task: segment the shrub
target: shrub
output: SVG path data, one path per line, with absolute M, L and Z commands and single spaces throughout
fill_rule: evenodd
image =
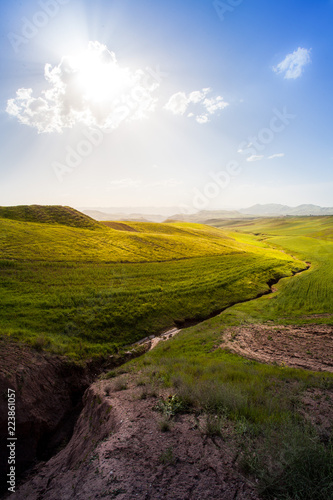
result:
M 165 399 L 161 399 L 154 408 L 162 412 L 167 419 L 169 419 L 177 413 L 182 412 L 180 411 L 184 410 L 184 406 L 182 400 L 176 395 L 170 395 Z

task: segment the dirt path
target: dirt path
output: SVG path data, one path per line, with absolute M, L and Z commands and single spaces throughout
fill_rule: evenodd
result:
M 275 326 L 261 325 L 257 324 L 244 327 L 233 327 L 224 331 L 223 343 L 219 346 L 224 349 L 227 348 L 232 352 L 248 358 L 267 363 L 272 363 L 317 371 L 324 371 L 333 372 L 333 327 L 328 325 L 283 326 Z

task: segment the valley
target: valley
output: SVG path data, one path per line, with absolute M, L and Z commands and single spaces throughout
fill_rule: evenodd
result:
M 329 499 L 333 458 L 332 452 L 333 370 L 332 346 L 333 324 L 333 216 L 235 219 L 213 219 L 209 225 L 184 222 L 98 222 L 68 207 L 31 207 L 0 209 L 0 290 L 1 310 L 0 329 L 2 354 L 16 353 L 1 371 L 1 385 L 12 384 L 17 392 L 21 413 L 29 407 L 30 417 L 18 427 L 24 441 L 29 418 L 35 419 L 36 450 L 24 468 L 36 464 L 13 499 L 58 498 L 61 490 L 64 498 L 87 498 L 89 488 L 96 499 L 108 495 L 119 498 L 162 498 L 168 481 L 174 484 L 172 498 L 222 498 L 299 498 Z M 38 384 L 45 377 L 47 407 L 39 415 L 32 410 L 41 402 Z M 318 464 L 318 475 L 307 484 L 306 493 L 301 484 L 309 475 L 308 458 Z M 58 420 L 43 427 L 41 423 L 61 405 L 68 408 Z M 186 474 L 195 475 L 177 492 L 176 484 Z M 145 478 L 154 469 L 151 491 Z M 127 468 L 125 459 L 135 450 L 135 457 Z M 157 343 L 157 335 L 173 331 Z M 49 455 L 41 452 L 42 446 L 49 448 Z M 69 430 L 61 435 L 65 421 Z M 125 445 L 130 435 L 134 445 Z M 65 420 L 76 412 L 73 422 Z M 19 364 L 14 361 L 23 354 Z

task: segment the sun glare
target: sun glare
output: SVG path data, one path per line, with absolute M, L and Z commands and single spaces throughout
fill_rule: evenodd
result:
M 88 100 L 98 102 L 112 100 L 121 92 L 125 85 L 125 76 L 124 71 L 118 66 L 115 58 L 112 53 L 108 53 L 108 57 L 97 51 L 90 50 L 79 55 L 73 56 L 69 58 L 70 65 L 76 73 L 77 77 L 77 83 L 81 90 L 84 97 Z

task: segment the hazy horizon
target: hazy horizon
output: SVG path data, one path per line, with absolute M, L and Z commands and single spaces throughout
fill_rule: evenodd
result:
M 1 109 L 0 118 L 2 160 L 0 168 L 0 205 L 57 204 L 79 207 L 153 207 L 176 208 L 175 212 L 207 210 L 235 210 L 257 204 L 276 203 L 295 207 L 304 203 L 331 208 L 333 184 L 332 117 L 332 41 L 333 1 L 307 2 L 282 0 L 269 5 L 262 0 L 247 2 L 192 1 L 160 3 L 144 0 L 140 2 L 53 0 L 18 2 L 5 0 L 2 4 L 0 53 L 2 61 Z

